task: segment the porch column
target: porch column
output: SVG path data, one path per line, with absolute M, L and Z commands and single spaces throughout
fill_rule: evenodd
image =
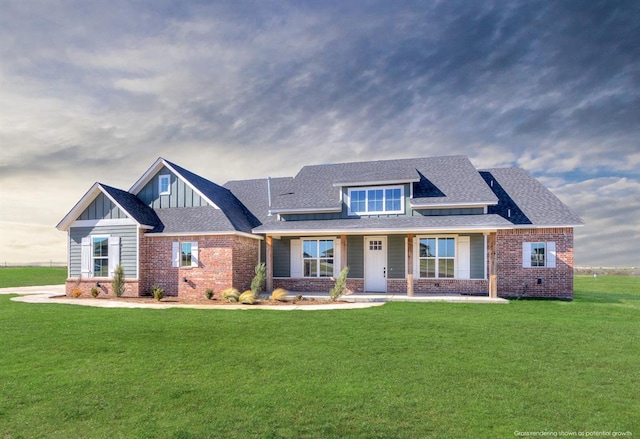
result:
M 488 235 L 488 257 L 489 259 L 488 263 L 489 275 L 489 297 L 493 298 L 497 298 L 497 264 L 496 249 L 497 233 L 493 232 Z
M 267 293 L 271 293 L 273 290 L 273 259 L 272 236 L 267 235 L 265 239 L 266 245 L 266 289 Z
M 414 258 L 413 251 L 413 234 L 407 234 L 407 265 L 408 263 L 407 270 L 407 280 L 406 278 L 407 286 L 407 296 L 414 296 L 413 283 L 413 256 Z
M 347 236 L 343 234 L 340 237 L 340 270 L 344 269 L 347 265 Z

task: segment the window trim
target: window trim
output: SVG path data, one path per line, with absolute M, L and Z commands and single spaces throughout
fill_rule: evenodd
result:
M 158 189 L 159 195 L 170 195 L 171 193 L 171 175 L 169 174 L 162 174 L 164 175 L 159 175 L 158 184 Z M 164 192 L 163 190 L 163 182 L 166 181 L 167 183 L 167 188 Z
M 416 246 L 415 257 L 416 263 L 415 270 L 418 279 L 427 279 L 431 280 L 438 279 L 459 279 L 458 274 L 459 264 L 460 264 L 458 252 L 459 235 L 420 235 L 416 237 Z M 434 257 L 420 257 L 420 241 L 423 239 L 435 239 L 436 241 L 435 248 L 436 252 Z M 453 257 L 440 257 L 438 254 L 439 247 L 438 242 L 439 239 L 453 239 L 453 249 L 454 253 Z M 438 260 L 452 260 L 454 264 L 453 275 L 452 277 L 440 277 Z M 421 275 L 420 264 L 421 260 L 434 260 L 434 277 L 424 277 Z
M 374 215 L 397 214 L 405 214 L 405 185 L 390 185 L 388 186 L 365 186 L 348 188 L 347 193 L 347 203 L 348 215 L 352 216 L 361 215 Z M 400 210 L 386 210 L 386 191 L 392 189 L 400 189 Z M 382 204 L 383 210 L 381 211 L 368 211 L 369 191 L 382 190 L 383 192 Z M 352 211 L 351 206 L 352 192 L 360 192 L 365 191 L 365 211 Z
M 110 270 L 109 264 L 110 260 L 110 235 L 90 235 L 90 240 L 91 246 L 90 255 L 91 259 L 90 264 L 90 268 L 91 278 L 95 278 L 106 279 L 110 278 L 109 274 Z M 102 239 L 106 240 L 107 244 L 107 255 L 96 258 L 94 250 L 94 239 Z M 95 272 L 95 262 L 97 258 L 101 260 L 106 259 L 107 263 L 107 275 L 97 276 Z
M 522 243 L 522 268 L 536 268 L 538 269 L 555 268 L 557 267 L 556 241 L 526 241 Z M 543 265 L 533 265 L 533 259 L 534 254 L 533 249 L 533 245 L 539 245 L 544 244 L 544 256 Z
M 173 241 L 172 246 L 172 264 L 171 264 L 173 268 L 185 269 L 197 267 L 199 266 L 199 245 L 198 241 Z M 191 261 L 190 265 L 182 265 L 183 261 L 182 254 L 182 244 L 191 244 Z
M 335 272 L 336 256 L 336 250 L 337 242 L 335 238 L 315 237 L 310 237 L 308 238 L 300 238 L 301 260 L 301 274 L 302 278 L 313 279 L 334 277 Z M 332 242 L 333 256 L 331 257 L 320 257 L 320 241 L 328 241 Z M 316 243 L 316 248 L 318 255 L 317 257 L 305 257 L 304 252 L 304 245 L 305 241 L 312 241 Z M 316 272 L 314 276 L 309 276 L 305 275 L 305 260 L 314 260 L 317 262 L 316 267 Z M 323 260 L 332 260 L 332 269 L 330 274 L 325 276 L 321 275 L 320 267 Z

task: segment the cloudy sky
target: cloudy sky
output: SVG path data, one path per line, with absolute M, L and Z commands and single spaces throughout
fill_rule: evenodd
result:
M 345 161 L 467 154 L 477 167 L 520 166 L 535 175 L 587 222 L 576 230 L 576 264 L 601 266 L 640 265 L 640 8 L 638 0 L 460 1 L 267 1 L 110 1 L 0 0 L 0 263 L 66 261 L 65 234 L 54 227 L 96 180 L 127 190 L 160 155 L 220 184 L 232 179 L 294 175 L 302 165 Z

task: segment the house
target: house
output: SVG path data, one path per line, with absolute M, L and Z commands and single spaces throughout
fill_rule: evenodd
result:
M 530 174 L 519 168 L 476 169 L 465 155 L 304 166 L 295 177 L 232 181 L 221 186 L 160 157 L 127 192 L 96 182 L 56 227 L 68 233 L 68 266 L 67 295 L 76 287 L 86 292 L 97 285 L 108 293 L 114 268 L 121 263 L 127 280 L 126 296 L 148 295 L 154 283 L 164 288 L 167 294 L 185 297 L 202 297 L 208 288 L 217 293 L 231 285 L 241 290 L 249 288 L 256 264 L 263 260 L 267 265 L 267 290 L 279 287 L 298 292 L 328 291 L 342 267 L 349 266 L 348 288 L 355 292 L 387 293 L 413 295 L 451 293 L 513 297 L 573 298 L 573 229 L 584 222 Z

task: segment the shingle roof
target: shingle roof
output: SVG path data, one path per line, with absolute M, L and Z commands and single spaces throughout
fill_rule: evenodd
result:
M 491 214 L 489 215 L 466 215 L 444 216 L 418 216 L 383 218 L 361 218 L 345 219 L 298 221 L 282 221 L 269 224 L 265 224 L 254 229 L 254 233 L 275 233 L 298 232 L 330 232 L 335 233 L 361 231 L 394 231 L 417 232 L 425 230 L 460 229 L 508 228 L 511 223 L 498 215 Z
M 238 231 L 222 210 L 211 207 L 186 207 L 180 208 L 154 209 L 163 225 L 162 229 L 157 231 L 168 234 L 183 233 L 201 233 L 224 232 L 231 232 Z
M 150 226 L 154 227 L 155 230 L 161 227 L 161 222 L 153 209 L 146 205 L 136 196 L 126 191 L 99 183 L 99 186 L 113 198 L 128 214 L 132 216 L 135 221 L 142 225 Z
M 252 212 L 259 221 L 264 224 L 277 221 L 277 215 L 269 215 L 268 184 L 268 179 L 253 179 L 251 180 L 236 180 L 225 183 L 224 187 L 232 192 L 235 197 L 251 212 Z M 282 178 L 270 178 L 272 198 L 275 196 L 281 196 L 290 190 L 289 185 L 294 178 L 290 177 Z
M 219 208 L 233 230 L 250 233 L 252 228 L 260 224 L 260 222 L 229 190 L 183 168 L 173 163 L 165 161 L 186 180 Z M 211 221 L 222 225 L 224 221 L 220 218 L 213 219 L 212 217 Z M 227 230 L 226 228 L 220 230 Z
M 496 196 L 487 187 L 469 160 L 466 156 L 450 156 L 444 157 L 388 160 L 306 166 L 288 183 L 283 194 L 273 194 L 273 211 L 301 209 L 324 209 L 333 208 L 337 210 L 341 209 L 340 185 L 362 185 L 408 182 L 415 183 L 415 190 L 413 204 L 423 205 L 460 204 L 464 203 L 477 204 L 492 204 L 497 202 Z
M 526 171 L 520 168 L 494 168 L 480 171 L 489 188 L 493 179 L 493 190 L 500 200 L 496 206 L 489 206 L 488 212 L 499 215 L 517 225 L 523 224 L 530 224 L 538 226 L 570 226 L 584 224 L 583 220 L 563 203 L 549 190 Z M 511 217 L 508 216 L 510 208 Z

